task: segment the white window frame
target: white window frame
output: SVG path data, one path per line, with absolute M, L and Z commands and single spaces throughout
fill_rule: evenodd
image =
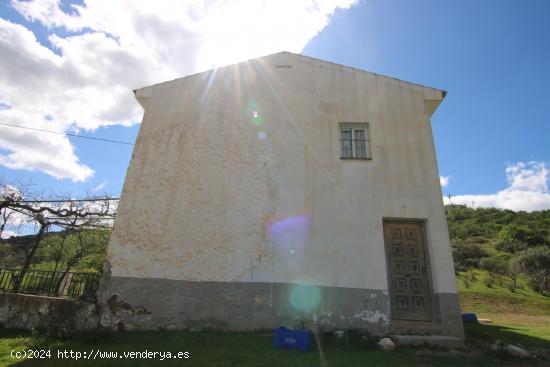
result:
M 369 123 L 339 123 L 339 139 L 340 159 L 345 160 L 353 159 L 356 160 L 371 160 L 372 158 L 371 150 L 370 129 Z M 349 142 L 351 146 L 351 155 L 348 154 L 344 154 L 344 146 L 345 142 Z M 346 131 L 350 132 L 350 139 L 343 139 L 342 133 Z M 364 133 L 364 139 L 357 139 L 356 135 L 359 135 L 360 130 Z M 364 156 L 359 148 L 362 142 L 364 145 Z

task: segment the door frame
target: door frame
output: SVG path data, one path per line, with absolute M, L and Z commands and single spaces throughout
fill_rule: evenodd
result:
M 429 242 L 429 238 L 427 228 L 428 219 L 422 218 L 382 217 L 382 228 L 384 243 L 384 248 L 386 256 L 386 273 L 388 285 L 388 290 L 390 306 L 389 308 L 391 321 L 402 321 L 422 323 L 431 322 L 435 322 L 436 299 L 433 288 L 433 278 L 431 262 L 431 242 Z M 424 247 L 425 261 L 427 270 L 428 294 L 430 298 L 430 320 L 418 320 L 398 319 L 394 318 L 392 308 L 392 280 L 390 272 L 391 257 L 391 253 L 388 249 L 384 227 L 385 223 L 415 224 L 420 225 Z

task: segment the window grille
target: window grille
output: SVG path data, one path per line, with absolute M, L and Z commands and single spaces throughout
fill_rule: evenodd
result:
M 342 123 L 340 126 L 341 159 L 371 159 L 369 125 L 365 123 Z

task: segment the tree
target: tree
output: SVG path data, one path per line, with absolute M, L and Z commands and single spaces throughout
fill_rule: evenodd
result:
M 69 234 L 77 233 L 94 228 L 107 228 L 114 218 L 117 202 L 107 195 L 90 197 L 85 199 L 73 199 L 69 197 L 58 195 L 51 199 L 42 199 L 32 194 L 28 187 L 19 187 L 13 184 L 8 184 L 0 179 L 0 221 L 0 228 L 3 232 L 13 215 L 23 220 L 28 226 L 32 226 L 36 229 L 24 249 L 25 255 L 21 270 L 15 281 L 15 290 L 19 289 L 21 282 L 28 271 L 36 253 L 50 229 L 55 228 L 63 232 L 63 244 Z M 71 260 L 69 264 L 74 264 L 81 260 L 86 253 L 83 243 L 81 241 L 81 249 L 76 257 Z
M 531 286 L 534 290 L 544 295 L 550 295 L 550 248 L 543 246 L 530 248 L 523 252 L 517 259 L 517 263 L 522 272 L 527 276 Z

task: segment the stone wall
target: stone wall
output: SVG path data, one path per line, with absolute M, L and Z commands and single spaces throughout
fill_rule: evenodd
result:
M 50 329 L 60 331 L 87 330 L 96 328 L 98 324 L 98 314 L 96 305 L 92 303 L 61 298 L 39 296 L 19 294 L 0 293 L 0 327 L 5 328 L 30 330 L 35 329 Z

